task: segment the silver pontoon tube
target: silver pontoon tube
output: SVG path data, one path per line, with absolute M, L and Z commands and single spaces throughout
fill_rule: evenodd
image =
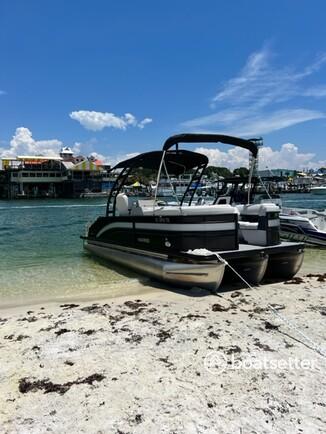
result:
M 216 291 L 219 287 L 223 278 L 225 263 L 216 261 L 212 262 L 195 263 L 179 262 L 165 259 L 163 254 L 161 259 L 159 255 L 154 256 L 148 251 L 148 255 L 144 254 L 139 254 L 120 248 L 99 245 L 90 241 L 84 241 L 84 248 L 94 254 L 103 258 L 132 269 L 138 272 L 143 273 L 162 281 L 180 286 L 189 287 L 197 286 L 212 291 Z

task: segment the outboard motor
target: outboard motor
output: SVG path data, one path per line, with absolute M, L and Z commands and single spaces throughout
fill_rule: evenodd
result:
M 262 246 L 267 246 L 280 244 L 280 219 L 279 221 L 280 208 L 276 205 L 272 203 L 263 203 L 261 204 L 238 205 L 237 207 L 240 213 L 239 224 L 239 239 L 240 243 Z

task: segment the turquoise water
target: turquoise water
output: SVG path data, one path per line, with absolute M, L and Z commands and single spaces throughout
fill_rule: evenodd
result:
M 22 302 L 32 298 L 44 299 L 82 295 L 100 294 L 107 295 L 121 295 L 126 293 L 128 286 L 124 283 L 137 279 L 137 275 L 124 269 L 110 266 L 93 258 L 84 252 L 80 235 L 84 234 L 87 224 L 93 221 L 97 216 L 105 214 L 106 199 L 82 199 L 80 200 L 34 200 L 0 201 L 0 299 L 1 303 L 13 301 Z M 314 208 L 323 210 L 326 206 L 326 198 L 313 196 L 309 194 L 289 194 L 283 196 L 283 202 L 285 206 Z M 326 250 L 308 250 L 304 270 L 323 271 L 326 258 Z
M 298 194 L 294 193 L 289 194 L 285 194 L 281 195 L 283 207 L 304 208 L 308 208 L 318 210 L 322 210 L 326 209 L 326 195 L 313 195 L 309 193 L 300 193 Z
M 111 288 L 113 283 L 129 279 L 134 275 L 122 270 L 112 269 L 97 261 L 84 252 L 80 235 L 84 235 L 86 226 L 98 216 L 105 213 L 106 199 L 100 199 L 82 200 L 40 200 L 0 201 L 0 300 L 18 299 L 22 301 L 29 298 L 53 298 L 78 294 L 89 294 L 93 291 L 104 292 Z

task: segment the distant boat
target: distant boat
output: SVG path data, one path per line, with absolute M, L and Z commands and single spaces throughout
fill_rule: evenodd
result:
M 317 195 L 326 195 L 326 185 L 323 186 L 313 187 L 312 186 L 311 190 L 310 190 L 312 194 Z
M 80 198 L 95 198 L 108 197 L 109 195 L 109 193 L 107 192 L 85 192 L 80 194 Z
M 266 206 L 271 203 L 277 205 L 280 211 L 279 218 L 281 239 L 289 241 L 302 242 L 311 246 L 326 247 L 326 211 L 323 212 L 311 209 L 299 208 L 283 208 L 281 197 L 277 194 L 270 194 L 267 189 L 269 185 L 265 184 L 265 188 L 268 193 L 264 194 L 257 193 L 257 187 L 262 180 L 254 177 L 252 181 L 253 182 L 252 195 L 251 201 L 256 204 L 260 204 Z M 217 196 L 216 203 L 227 203 L 239 205 L 246 203 L 248 194 L 248 177 L 235 177 L 224 179 L 224 190 L 226 195 Z M 252 230 L 251 225 L 240 221 L 240 231 L 247 236 L 252 234 L 256 237 L 257 231 Z M 238 210 L 242 209 L 238 206 Z M 228 184 L 228 189 L 225 188 Z
M 326 247 L 326 232 L 318 229 L 309 218 L 303 216 L 298 213 L 293 212 L 280 214 L 281 234 L 282 238 L 287 240 L 294 241 L 304 242 L 307 244 L 314 246 Z

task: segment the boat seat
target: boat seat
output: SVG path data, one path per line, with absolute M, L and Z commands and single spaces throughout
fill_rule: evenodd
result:
M 275 212 L 279 213 L 280 211 L 279 207 L 273 203 L 262 203 L 260 204 L 253 204 L 241 205 L 237 205 L 237 209 L 239 210 L 241 216 L 246 216 L 250 215 L 259 216 L 264 216 L 268 213 L 272 212 L 276 213 Z
M 155 201 L 154 199 L 138 199 L 137 203 L 139 207 L 149 207 L 153 208 Z
M 229 196 L 222 196 L 220 197 L 219 197 L 216 203 L 218 205 L 226 204 L 230 204 L 231 202 L 231 197 Z
M 116 198 L 116 208 L 119 214 L 119 216 L 126 216 L 130 214 L 129 202 L 128 197 L 127 195 L 123 193 L 119 193 Z
M 149 199 L 138 199 L 137 201 L 133 203 L 130 214 L 133 216 L 153 215 L 153 209 L 155 202 L 155 200 Z
M 240 229 L 247 229 L 251 230 L 252 229 L 257 230 L 258 228 L 258 222 L 251 222 L 243 221 L 239 221 L 239 225 Z
M 158 206 L 153 207 L 153 206 L 140 206 L 132 209 L 132 215 L 140 215 L 147 216 L 145 215 L 166 216 L 193 215 L 205 215 L 228 214 L 238 214 L 238 210 L 236 208 L 229 205 L 209 205 L 187 206 L 166 206 L 162 207 Z

